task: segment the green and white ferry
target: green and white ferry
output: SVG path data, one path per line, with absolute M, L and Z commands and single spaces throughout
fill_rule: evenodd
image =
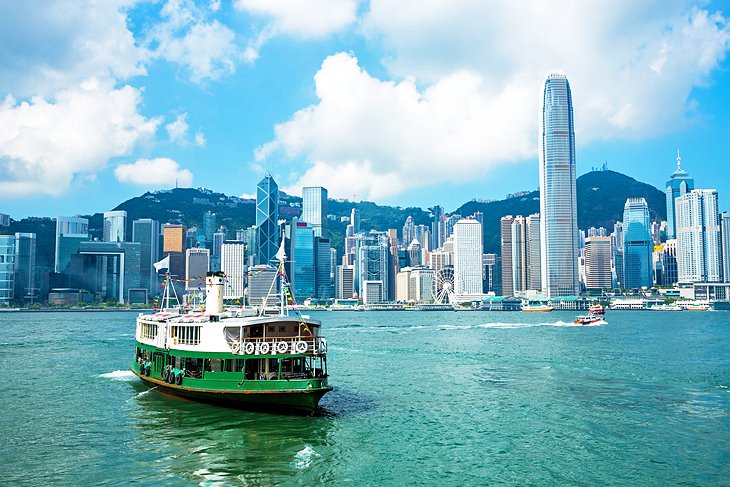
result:
M 216 272 L 207 272 L 205 309 L 184 311 L 181 307 L 163 308 L 161 312 L 138 316 L 136 327 L 136 348 L 131 370 L 147 385 L 163 393 L 191 399 L 248 409 L 268 411 L 288 411 L 308 414 L 315 411 L 322 396 L 333 389 L 328 383 L 326 351 L 327 343 L 321 332 L 321 323 L 299 313 L 295 306 L 283 270 L 280 265 L 280 308 L 276 315 L 267 314 L 267 309 L 223 308 L 224 274 Z M 166 279 L 164 302 L 170 303 L 170 279 Z

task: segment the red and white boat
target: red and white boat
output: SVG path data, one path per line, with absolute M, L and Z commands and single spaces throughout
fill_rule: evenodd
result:
M 606 321 L 602 317 L 592 314 L 577 316 L 574 321 L 574 324 L 579 325 L 597 325 L 606 324 Z
M 598 303 L 590 305 L 589 310 L 590 314 L 597 315 L 604 315 L 605 313 L 605 307 Z

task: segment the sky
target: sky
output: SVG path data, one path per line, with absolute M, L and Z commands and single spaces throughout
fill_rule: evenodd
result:
M 404 206 L 442 205 L 450 212 L 469 199 L 502 199 L 507 193 L 538 188 L 538 117 L 545 74 L 559 70 L 567 75 L 573 94 L 578 175 L 602 165 L 663 189 L 680 151 L 682 167 L 695 177 L 696 188 L 717 188 L 721 210 L 730 210 L 730 1 L 616 0 L 607 1 L 361 0 L 29 0 L 22 2 L 0 2 L 0 211 L 15 217 L 86 214 L 108 210 L 145 191 L 196 186 L 246 198 L 255 193 L 256 184 L 268 171 L 286 193 L 300 195 L 302 186 L 325 186 L 331 197 Z

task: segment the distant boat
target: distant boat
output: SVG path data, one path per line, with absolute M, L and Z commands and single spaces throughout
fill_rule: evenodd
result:
M 591 304 L 589 308 L 589 312 L 594 315 L 604 315 L 605 313 L 605 307 L 598 303 L 594 304 Z
M 578 316 L 574 319 L 574 324 L 579 325 L 589 325 L 608 324 L 602 317 L 591 314 Z
M 549 305 L 545 304 L 537 304 L 531 305 L 523 305 L 521 309 L 524 312 L 549 312 L 553 311 L 553 307 Z
M 690 311 L 707 311 L 711 309 L 710 305 L 706 304 L 689 304 L 684 307 L 685 310 Z
M 660 305 L 655 305 L 647 309 L 650 309 L 648 310 L 661 311 L 681 311 L 682 309 L 681 307 L 675 304 L 658 304 Z

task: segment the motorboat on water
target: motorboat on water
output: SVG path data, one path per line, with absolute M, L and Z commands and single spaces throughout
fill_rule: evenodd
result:
M 593 325 L 608 324 L 601 316 L 599 316 L 592 314 L 577 316 L 574 321 L 574 324 L 579 325 Z

